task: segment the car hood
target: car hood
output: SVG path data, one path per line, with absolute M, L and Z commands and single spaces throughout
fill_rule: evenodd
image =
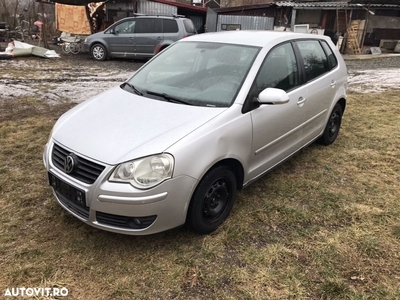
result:
M 162 152 L 194 130 L 219 114 L 227 108 L 213 108 L 184 105 L 151 99 L 135 95 L 116 87 L 95 97 L 77 106 L 66 113 L 60 118 L 53 129 L 52 138 L 58 143 L 70 149 L 74 152 L 107 164 L 113 165 L 136 158 Z

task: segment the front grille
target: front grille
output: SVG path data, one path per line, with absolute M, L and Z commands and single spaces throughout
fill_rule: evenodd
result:
M 56 192 L 57 197 L 64 206 L 68 208 L 68 210 L 85 219 L 88 220 L 89 216 L 89 208 L 87 207 L 82 207 L 74 203 L 62 195 L 60 193 Z
M 134 229 L 143 229 L 148 227 L 153 224 L 157 216 L 155 215 L 144 217 L 131 217 L 109 214 L 100 212 L 96 212 L 96 218 L 98 223 L 102 224 L 121 228 Z
M 83 158 L 79 156 L 73 155 L 78 160 L 75 163 L 75 167 L 72 172 L 68 174 L 72 177 L 85 183 L 91 184 L 94 183 L 105 167 L 103 166 Z M 52 155 L 52 162 L 56 167 L 64 172 L 64 166 L 65 158 L 72 153 L 56 144 L 54 144 Z

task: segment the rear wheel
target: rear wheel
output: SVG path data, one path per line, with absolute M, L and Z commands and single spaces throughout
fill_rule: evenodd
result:
M 336 139 L 338 135 L 339 131 L 341 125 L 342 115 L 343 114 L 342 109 L 339 103 L 337 103 L 334 108 L 329 118 L 323 134 L 319 139 L 319 142 L 324 145 L 329 145 L 333 143 Z
M 216 230 L 227 218 L 233 206 L 236 190 L 236 178 L 231 169 L 226 166 L 220 166 L 213 169 L 206 174 L 200 182 L 191 200 L 188 212 L 187 224 L 196 232 L 202 234 L 207 234 Z
M 71 50 L 70 48 L 71 53 L 76 54 L 78 54 L 80 51 L 80 44 L 79 44 L 75 42 L 73 43 L 71 43 Z
M 104 46 L 100 44 L 95 44 L 91 49 L 91 54 L 94 59 L 99 61 L 103 61 L 106 60 L 107 56 L 107 52 Z
M 68 54 L 69 52 L 70 54 L 70 45 L 72 44 L 64 42 L 62 45 L 62 48 L 63 52 Z

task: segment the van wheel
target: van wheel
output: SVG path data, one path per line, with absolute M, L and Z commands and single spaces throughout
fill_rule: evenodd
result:
M 325 145 L 329 145 L 333 143 L 336 139 L 338 135 L 341 124 L 342 116 L 342 110 L 341 105 L 337 103 L 334 108 L 329 118 L 323 134 L 318 140 L 321 144 Z
M 231 169 L 226 166 L 219 166 L 209 171 L 200 182 L 195 192 L 192 197 L 188 211 L 187 224 L 196 232 L 200 234 L 207 234 L 216 230 L 227 218 L 233 206 L 236 190 L 236 178 Z
M 107 52 L 104 46 L 100 44 L 95 44 L 91 49 L 91 54 L 94 59 L 99 61 L 103 61 L 106 60 L 107 56 Z

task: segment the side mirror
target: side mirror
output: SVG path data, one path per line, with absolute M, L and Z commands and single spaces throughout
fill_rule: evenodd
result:
M 265 88 L 258 96 L 258 100 L 259 104 L 270 104 L 275 105 L 288 103 L 290 99 L 289 96 L 284 90 L 275 88 Z

